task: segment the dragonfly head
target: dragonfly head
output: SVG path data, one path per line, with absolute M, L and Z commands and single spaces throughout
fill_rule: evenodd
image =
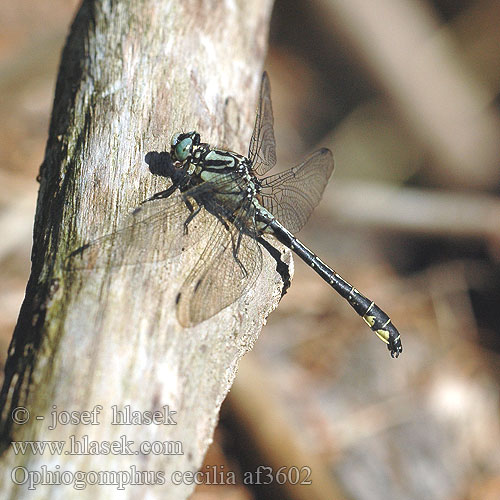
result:
M 177 133 L 172 137 L 171 144 L 171 151 L 170 153 L 174 161 L 180 162 L 182 164 L 191 158 L 193 152 L 193 148 L 200 144 L 200 136 L 197 132 L 193 131 L 192 132 L 182 133 Z

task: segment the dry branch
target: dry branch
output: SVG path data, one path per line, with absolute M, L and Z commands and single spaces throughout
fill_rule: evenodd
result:
M 12 498 L 66 498 L 74 496 L 74 484 L 39 486 L 32 492 L 11 482 L 12 469 L 19 466 L 17 477 L 20 481 L 31 471 L 75 471 L 151 471 L 155 481 L 163 474 L 165 486 L 126 486 L 125 497 L 185 499 L 194 485 L 170 483 L 172 471 L 196 471 L 210 442 L 220 406 L 232 382 L 239 359 L 252 346 L 267 314 L 278 303 L 280 283 L 273 260 L 264 251 L 264 269 L 253 291 L 215 317 L 189 330 L 182 329 L 175 318 L 175 295 L 197 257 L 195 251 L 164 265 L 155 264 L 69 273 L 64 268 L 64 258 L 78 246 L 115 229 L 118 221 L 141 201 L 167 185 L 165 179 L 152 177 L 143 159 L 149 151 L 166 151 L 173 131 L 197 129 L 207 142 L 218 143 L 222 136 L 224 100 L 231 95 L 240 106 L 240 144 L 228 145 L 244 153 L 252 128 L 256 94 L 264 58 L 271 2 L 267 0 L 239 1 L 231 6 L 223 2 L 123 1 L 85 0 L 75 19 L 62 58 L 37 205 L 31 275 L 9 353 L 1 402 L 2 471 L 0 489 L 2 496 Z M 14 454 L 9 441 L 64 441 L 68 447 L 71 436 L 98 441 L 133 440 L 132 451 L 145 441 L 180 443 L 182 454 L 133 454 L 59 455 Z M 176 411 L 171 421 L 161 425 L 110 425 L 112 405 L 137 411 Z M 102 407 L 94 425 L 61 424 L 49 431 L 52 409 L 62 412 L 94 410 Z M 113 498 L 124 494 L 113 485 L 79 491 L 79 498 Z M 12 421 L 13 408 L 26 407 L 31 415 L 28 423 L 19 426 Z
M 332 25 L 357 52 L 358 56 L 393 102 L 397 110 L 421 143 L 441 168 L 430 172 L 433 177 L 447 185 L 489 188 L 497 183 L 499 178 L 498 169 L 500 118 L 493 105 L 496 93 L 480 75 L 473 73 L 449 33 L 440 32 L 436 16 L 425 2 L 414 2 L 407 0 L 382 0 L 375 2 L 368 0 L 316 0 L 319 18 L 330 31 Z
M 351 226 L 357 226 L 402 232 L 427 236 L 431 235 L 455 238 L 477 238 L 498 246 L 500 239 L 500 229 L 498 223 L 500 216 L 500 201 L 496 196 L 402 187 L 379 183 L 337 181 L 332 189 L 335 194 L 326 200 L 328 208 L 339 222 Z
M 254 358 L 248 357 L 241 363 L 239 375 L 228 397 L 228 402 L 233 412 L 249 434 L 252 441 L 262 455 L 267 465 L 276 473 L 280 470 L 300 470 L 300 479 L 296 481 L 285 481 L 280 485 L 292 500 L 341 500 L 349 497 L 337 483 L 323 461 L 300 444 L 300 439 L 295 428 L 289 421 L 286 408 L 278 401 L 267 372 Z

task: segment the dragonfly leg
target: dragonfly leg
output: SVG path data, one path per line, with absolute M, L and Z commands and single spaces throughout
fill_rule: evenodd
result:
M 233 256 L 236 261 L 238 264 L 242 272 L 244 277 L 247 277 L 248 273 L 240 259 L 239 260 L 238 255 L 240 247 L 243 234 L 243 232 L 239 232 L 237 240 L 236 245 L 233 245 Z
M 228 224 L 224 218 L 222 214 L 214 212 L 213 214 L 225 228 L 225 229 L 229 231 L 230 228 Z
M 184 223 L 184 235 L 188 235 L 188 225 L 201 210 L 202 206 L 200 205 L 195 209 L 190 201 L 187 198 L 183 200 L 190 211 L 190 213 Z
M 155 194 L 151 197 L 141 202 L 141 205 L 150 201 L 156 200 L 158 199 L 167 198 L 173 194 L 174 192 L 178 187 L 179 186 L 174 184 L 171 186 L 166 190 L 159 192 Z
M 238 254 L 240 246 L 243 233 L 239 231 L 238 236 L 236 243 L 234 241 L 233 235 L 231 238 L 231 243 L 233 247 L 233 256 L 240 268 L 245 278 L 248 274 L 248 273 L 244 266 L 238 257 Z M 219 213 L 212 214 L 217 218 L 222 225 L 229 231 L 230 227 L 224 218 L 223 214 Z

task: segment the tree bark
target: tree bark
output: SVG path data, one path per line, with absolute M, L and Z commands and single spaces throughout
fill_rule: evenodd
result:
M 187 330 L 180 327 L 175 315 L 175 296 L 198 256 L 194 251 L 168 262 L 67 273 L 64 260 L 76 247 L 116 229 L 121 219 L 146 198 L 170 185 L 164 178 L 152 176 L 144 160 L 147 152 L 168 151 L 171 134 L 180 130 L 198 130 L 204 142 L 220 144 L 224 126 L 224 101 L 231 95 L 240 108 L 238 143 L 226 145 L 245 154 L 251 133 L 272 4 L 270 0 L 223 2 L 181 2 L 162 0 L 84 1 L 75 19 L 62 56 L 45 159 L 40 172 L 40 186 L 35 223 L 31 274 L 10 349 L 1 397 L 1 442 L 3 446 L 0 491 L 5 498 L 69 498 L 77 488 L 80 498 L 142 497 L 155 498 L 184 499 L 194 490 L 193 481 L 181 473 L 196 471 L 201 465 L 217 421 L 220 406 L 231 385 L 239 360 L 253 345 L 267 315 L 278 303 L 282 284 L 273 258 L 265 251 L 263 269 L 255 287 L 233 305 L 207 321 Z M 153 424 L 111 425 L 114 405 L 120 410 L 160 412 Z M 63 441 L 63 453 L 15 453 L 11 441 Z M 72 439 L 84 443 L 84 436 L 102 446 L 87 454 L 69 454 Z M 140 448 L 141 443 L 158 441 L 165 444 L 162 453 Z M 106 452 L 102 443 L 133 441 Z M 78 471 L 95 471 L 95 475 L 77 476 Z M 61 418 L 53 430 L 53 412 Z M 100 487 L 85 485 L 97 481 Z

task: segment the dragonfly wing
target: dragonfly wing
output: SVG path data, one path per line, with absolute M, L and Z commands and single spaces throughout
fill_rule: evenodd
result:
M 293 233 L 297 232 L 304 226 L 312 212 L 319 202 L 325 187 L 333 171 L 334 165 L 333 156 L 330 150 L 324 148 L 315 152 L 300 164 L 284 172 L 269 176 L 261 180 L 262 189 L 260 194 L 262 198 L 262 205 L 274 215 L 279 221 Z
M 200 230 L 206 227 L 207 223 L 213 223 L 212 217 L 203 210 L 190 222 L 187 235 L 184 231 L 184 223 L 191 213 L 187 206 L 181 193 L 177 192 L 166 198 L 147 201 L 127 216 L 118 230 L 88 243 L 71 253 L 67 259 L 67 268 L 71 270 L 90 270 L 96 268 L 108 267 L 113 268 L 125 265 L 134 265 L 151 262 L 163 261 L 181 253 L 184 249 L 189 247 L 200 240 Z
M 270 92 L 270 85 L 268 75 L 264 72 L 261 83 L 260 96 L 254 129 L 250 143 L 248 156 L 252 163 L 254 172 L 258 175 L 263 175 L 273 167 L 276 163 L 276 149 L 274 131 L 274 123 Z
M 250 215 L 248 206 L 240 209 L 233 222 L 214 218 L 218 221 L 217 228 L 212 234 L 207 245 L 182 286 L 177 298 L 177 316 L 180 324 L 186 327 L 193 326 L 213 316 L 233 303 L 251 287 L 259 275 L 262 265 L 262 255 L 260 247 L 255 239 L 253 230 L 240 231 L 240 222 L 248 226 L 248 222 L 244 222 Z
M 213 232 L 217 221 L 211 214 L 223 212 L 223 208 L 218 201 L 217 193 L 235 189 L 235 183 L 240 178 L 233 172 L 218 176 L 215 181 L 202 183 L 183 192 L 176 191 L 167 198 L 150 199 L 139 206 L 126 218 L 117 231 L 103 236 L 82 246 L 68 255 L 66 266 L 69 270 L 87 270 L 106 267 L 112 268 L 166 260 L 180 254 L 184 250 L 196 244 Z M 192 213 L 185 200 L 190 203 L 193 209 L 202 208 L 189 223 L 187 234 L 185 230 L 185 223 Z

